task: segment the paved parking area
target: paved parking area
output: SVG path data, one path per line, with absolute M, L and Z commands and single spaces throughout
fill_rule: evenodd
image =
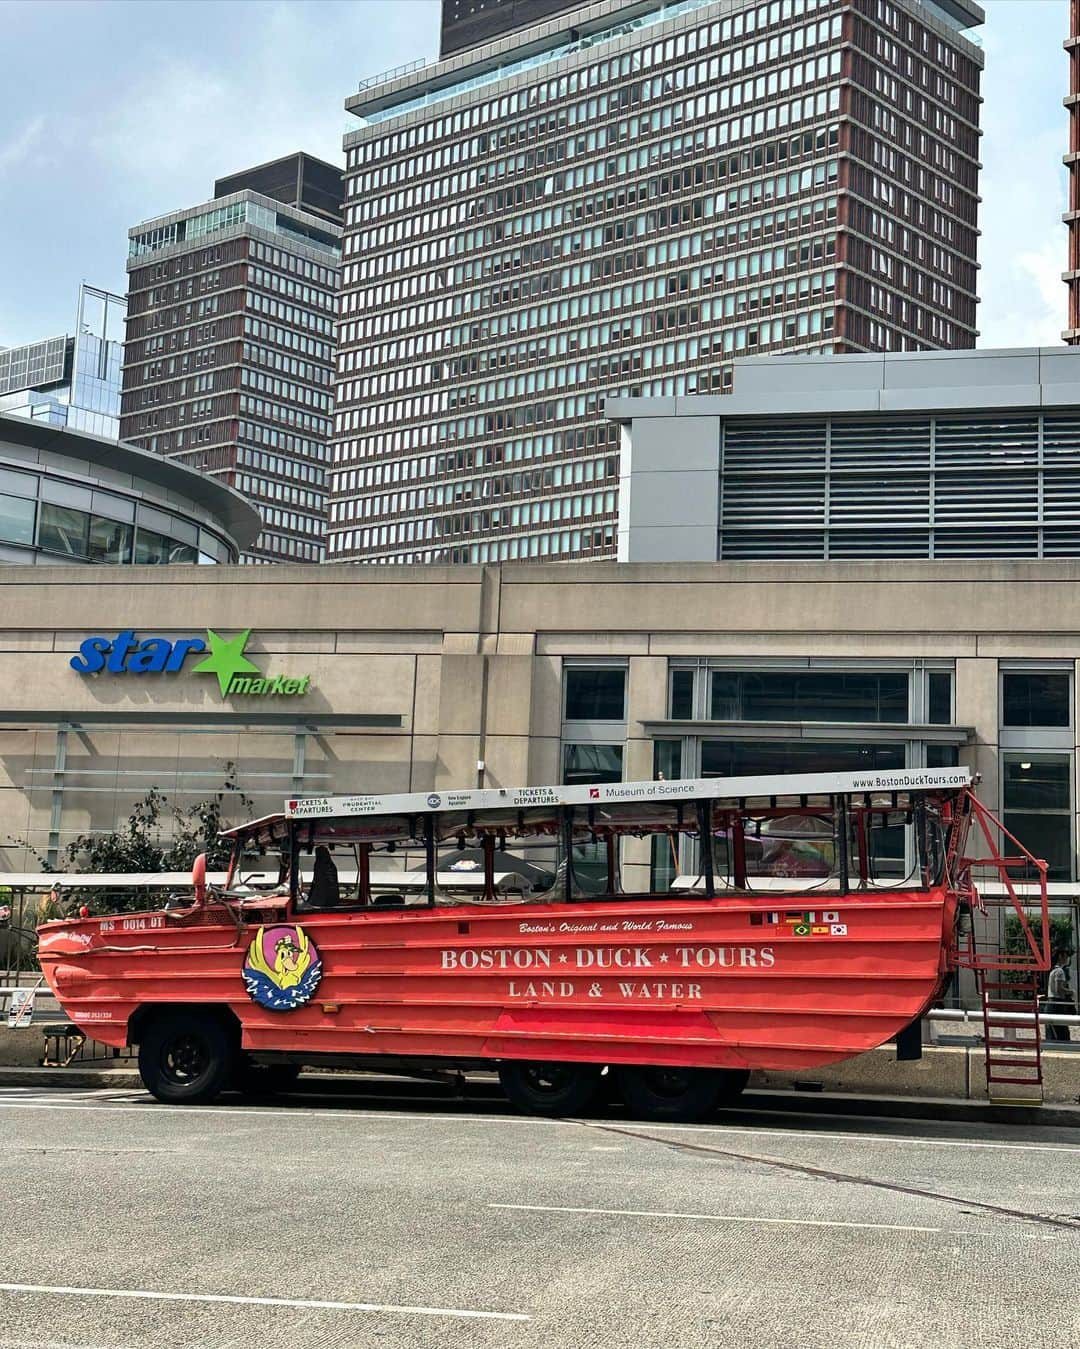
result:
M 388 1098 L 382 1105 L 296 1095 L 274 1104 L 178 1108 L 156 1105 L 140 1091 L 10 1090 L 0 1091 L 0 1181 L 3 1259 L 0 1263 L 0 1346 L 71 1347 L 245 1346 L 522 1346 L 654 1349 L 933 1346 L 1047 1346 L 1074 1343 L 1080 1330 L 1080 1131 L 811 1118 L 665 1127 L 616 1117 L 583 1122 L 530 1120 L 482 1106 L 474 1111 Z

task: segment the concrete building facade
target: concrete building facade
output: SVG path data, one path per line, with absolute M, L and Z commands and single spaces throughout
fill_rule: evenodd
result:
M 849 352 L 974 346 L 980 50 L 965 34 L 983 15 L 970 0 L 676 0 L 596 0 L 425 66 L 369 82 L 346 103 L 360 123 L 347 137 L 345 232 L 328 560 L 485 562 L 513 558 L 611 557 L 616 550 L 617 464 L 615 431 L 602 413 L 606 396 L 675 396 L 729 391 L 736 356 L 771 351 Z M 505 6 L 468 19 L 499 24 Z
M 340 173 L 335 167 L 300 154 L 217 181 L 213 201 L 141 223 L 129 232 L 129 293 L 121 424 L 123 438 L 221 479 L 257 503 L 264 526 L 245 561 L 322 561 L 325 555 L 326 480 L 332 413 L 340 233 L 333 188 L 340 206 Z

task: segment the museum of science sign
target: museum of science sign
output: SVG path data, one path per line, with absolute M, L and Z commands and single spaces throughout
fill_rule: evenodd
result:
M 142 636 L 129 628 L 113 636 L 91 636 L 82 641 L 78 654 L 69 659 L 71 668 L 82 676 L 113 675 L 210 674 L 217 678 L 222 698 L 237 696 L 302 696 L 310 690 L 311 678 L 309 674 L 266 676 L 245 653 L 252 629 L 244 630 L 232 638 L 227 638 L 208 628 L 205 637 L 168 638 L 156 635 Z M 202 656 L 196 663 L 190 663 L 194 656 Z

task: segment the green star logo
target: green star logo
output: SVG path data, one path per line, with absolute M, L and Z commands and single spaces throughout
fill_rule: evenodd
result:
M 259 668 L 243 654 L 252 629 L 245 630 L 232 639 L 227 640 L 211 629 L 206 629 L 210 654 L 191 669 L 193 673 L 213 674 L 217 676 L 222 698 L 226 697 L 231 682 L 235 675 L 245 673 L 260 674 Z

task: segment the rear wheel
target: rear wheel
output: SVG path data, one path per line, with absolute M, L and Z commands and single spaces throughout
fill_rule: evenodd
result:
M 213 1101 L 229 1083 L 234 1071 L 236 1054 L 233 1038 L 221 1020 L 208 1013 L 193 1011 L 168 1013 L 154 1019 L 144 1031 L 140 1042 L 138 1060 L 140 1075 L 148 1091 L 161 1102 L 197 1104 Z
M 616 1070 L 624 1101 L 631 1114 L 649 1120 L 683 1122 L 697 1122 L 710 1118 L 720 1106 L 735 1099 L 744 1089 L 750 1076 L 748 1070 L 703 1069 L 655 1066 L 623 1067 Z
M 535 1062 L 503 1063 L 499 1069 L 500 1082 L 507 1096 L 516 1107 L 526 1113 L 553 1117 L 578 1114 L 584 1111 L 596 1097 L 601 1081 L 601 1065 Z

